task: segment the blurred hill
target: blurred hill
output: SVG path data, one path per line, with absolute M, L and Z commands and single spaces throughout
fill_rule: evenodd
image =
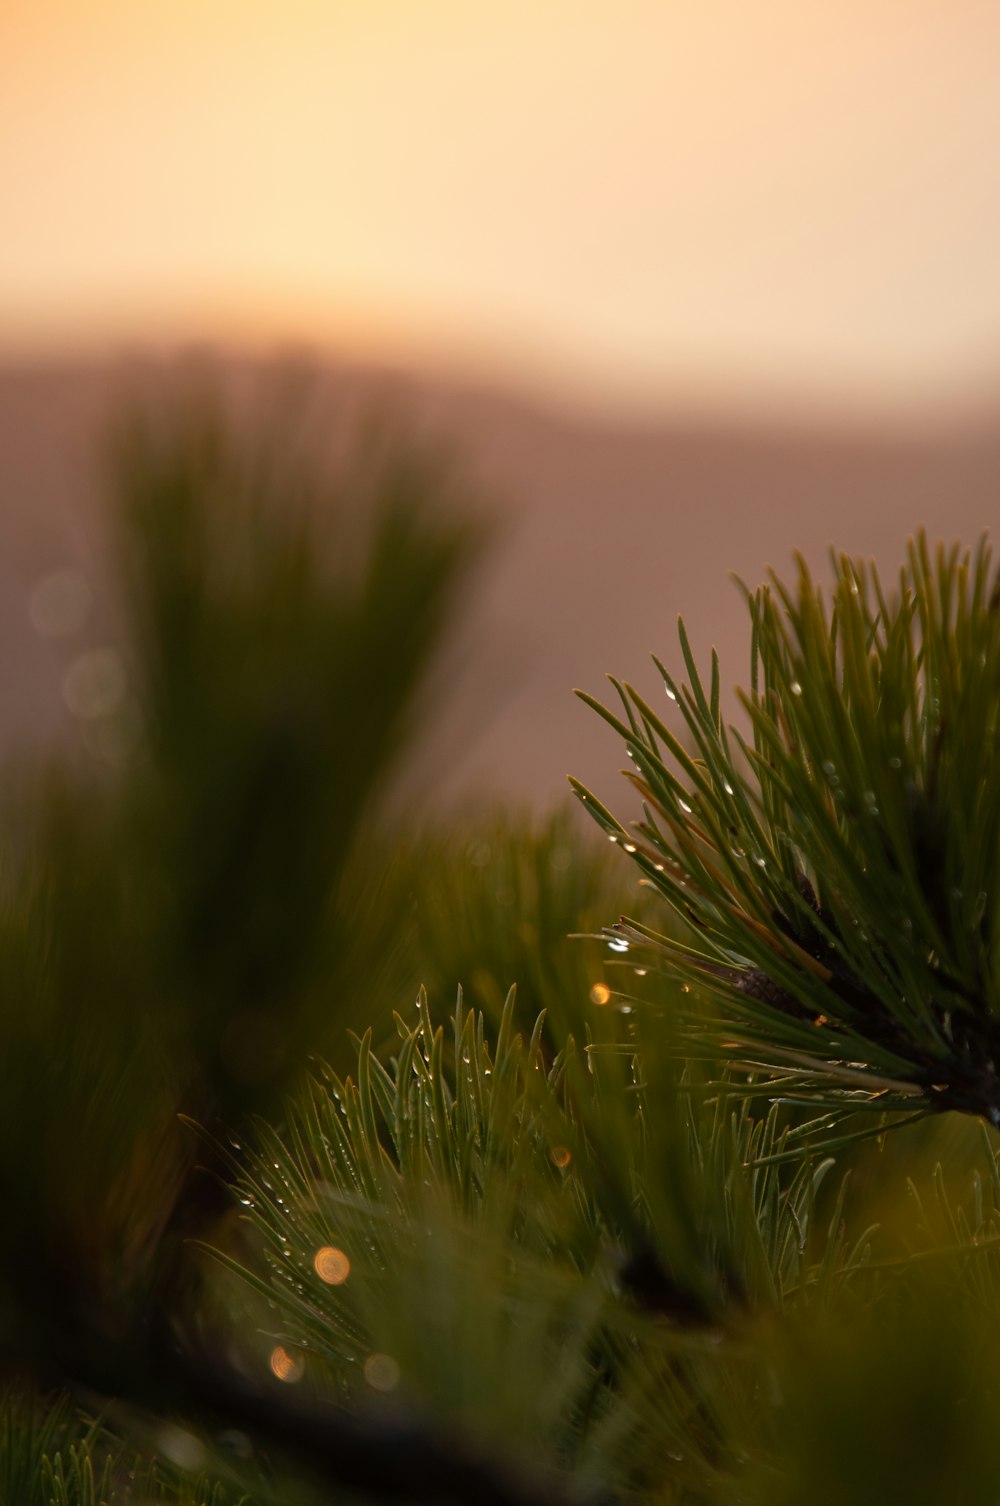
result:
M 0 743 L 23 749 L 67 735 L 74 724 L 63 687 L 75 657 L 116 641 L 109 540 L 102 500 L 102 447 L 110 422 L 125 401 L 158 398 L 196 376 L 223 384 L 238 422 L 252 422 L 255 396 L 273 382 L 301 393 L 302 418 L 334 453 L 345 428 L 374 407 L 455 449 L 484 503 L 499 519 L 497 539 L 471 591 L 452 653 L 435 689 L 435 714 L 415 772 L 444 803 L 492 794 L 544 806 L 564 794 L 567 771 L 605 790 L 620 761 L 614 738 L 570 693 L 577 684 L 600 694 L 605 671 L 630 679 L 667 706 L 648 660 L 651 650 L 680 668 L 674 621 L 683 613 L 698 657 L 718 646 L 726 686 L 746 680 L 748 648 L 744 609 L 728 573 L 754 584 L 772 563 L 783 574 L 796 548 L 822 573 L 829 545 L 874 558 L 892 576 L 909 533 L 922 524 L 933 538 L 971 542 L 1000 518 L 1000 407 L 945 421 L 883 424 L 810 420 L 644 417 L 576 410 L 477 382 L 328 362 L 268 362 L 203 354 L 192 360 L 135 356 L 68 362 L 0 362 Z M 88 581 L 96 605 L 73 632 L 54 638 L 38 631 L 38 582 L 65 570 Z

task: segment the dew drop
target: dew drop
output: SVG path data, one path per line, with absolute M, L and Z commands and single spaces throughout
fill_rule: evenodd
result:
M 796 680 L 791 682 L 789 688 L 792 694 L 796 696 L 802 696 L 802 684 Z

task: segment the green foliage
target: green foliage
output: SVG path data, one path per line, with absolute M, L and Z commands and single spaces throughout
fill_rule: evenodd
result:
M 579 1419 L 597 1415 L 599 1436 L 634 1427 L 613 1405 L 612 1363 L 618 1373 L 630 1349 L 616 1294 L 621 1253 L 595 1199 L 593 1181 L 576 1170 L 587 1143 L 566 1081 L 573 1048 L 547 1066 L 538 1027 L 529 1043 L 513 1030 L 513 997 L 504 1010 L 495 1049 L 486 1041 L 482 1018 L 458 1008 L 448 1040 L 422 1000 L 414 1027 L 400 1023 L 400 1050 L 388 1071 L 372 1057 L 367 1036 L 359 1048 L 356 1079 L 316 1081 L 292 1110 L 283 1133 L 261 1127 L 257 1152 L 247 1157 L 236 1187 L 262 1241 L 269 1273 L 249 1278 L 274 1308 L 272 1339 L 306 1361 L 307 1375 L 357 1405 L 390 1388 L 394 1402 L 439 1417 L 551 1471 L 572 1464 L 589 1486 L 609 1480 L 609 1460 Z M 323 1271 L 334 1250 L 333 1283 Z
M 180 1471 L 168 1461 L 152 1463 L 115 1439 L 105 1425 L 79 1418 L 68 1398 L 25 1397 L 12 1390 L 0 1398 L 0 1506 L 128 1506 L 129 1502 L 142 1501 L 144 1506 L 252 1506 L 249 1497 L 228 1490 L 220 1481 Z
M 458 516 L 456 488 L 439 461 L 394 447 L 359 449 L 334 493 L 317 464 L 282 463 L 278 435 L 266 433 L 247 454 L 211 411 L 196 414 L 164 438 L 148 425 L 127 431 L 121 459 L 123 546 L 150 755 L 128 808 L 142 865 L 157 869 L 155 964 L 198 1054 L 211 1062 L 212 1095 L 224 1115 L 258 1106 L 260 1084 L 281 1088 L 283 1071 L 321 1036 L 338 979 L 336 957 L 353 918 L 337 892 L 364 823 L 413 726 L 414 705 L 479 530 Z
M 0 1219 L 0 1353 L 3 1363 L 40 1380 L 165 1401 L 158 1346 L 200 1299 L 184 1240 L 212 1228 L 229 1203 L 217 1172 L 198 1167 L 199 1142 L 178 1116 L 236 1129 L 252 1111 L 277 1107 L 309 1050 L 332 1040 L 359 1005 L 358 980 L 342 970 L 342 940 L 355 922 L 345 880 L 361 836 L 410 736 L 430 663 L 483 530 L 456 511 L 464 492 L 440 459 L 384 438 L 358 445 L 333 471 L 311 451 L 290 464 L 285 438 L 262 412 L 253 442 L 237 441 L 215 405 L 195 401 L 170 415 L 127 423 L 115 451 L 115 519 L 125 582 L 129 695 L 92 717 L 90 744 L 115 755 L 111 766 L 64 756 L 36 775 L 9 775 L 3 794 L 4 850 L 0 886 L 0 1036 L 5 1075 L 0 1104 L 0 1198 L 16 1215 Z M 77 1467 L 63 1452 L 64 1491 Z
M 568 812 L 560 811 L 540 821 L 501 812 L 489 820 L 473 820 L 419 841 L 416 847 L 415 919 L 416 982 L 424 984 L 432 998 L 451 998 L 460 983 L 470 1004 L 483 1009 L 494 1022 L 499 1020 L 512 980 L 518 980 L 517 1020 L 529 1031 L 538 1015 L 548 1009 L 565 1022 L 567 1013 L 578 1015 L 595 983 L 606 981 L 605 947 L 595 942 L 584 943 L 571 933 L 596 931 L 608 914 L 627 901 L 636 902 L 635 887 L 611 873 L 597 846 L 584 843 Z
M 462 1436 L 490 1439 L 501 1456 L 573 1483 L 573 1498 L 693 1502 L 905 1499 L 886 1484 L 893 1467 L 910 1487 L 933 1456 L 932 1481 L 960 1475 L 968 1500 L 994 1469 L 985 1418 L 996 1396 L 992 1341 L 1000 1315 L 1000 1180 L 994 1147 L 963 1135 L 925 1149 L 927 1187 L 905 1190 L 890 1147 L 855 1163 L 855 1181 L 885 1180 L 899 1197 L 871 1185 L 854 1192 L 831 1158 L 809 1157 L 807 1125 L 782 1126 L 782 1105 L 757 1118 L 738 1078 L 715 1080 L 679 1061 L 668 1017 L 652 1018 L 638 1035 L 580 1050 L 570 1041 L 548 1062 L 539 1025 L 529 1043 L 514 1031 L 511 999 L 492 1048 L 481 1018 L 459 1007 L 446 1033 L 421 999 L 415 1023 L 400 1022 L 398 1053 L 385 1067 L 359 1042 L 355 1077 L 318 1076 L 293 1103 L 284 1130 L 260 1126 L 254 1149 L 241 1150 L 233 1165 L 249 1242 L 242 1260 L 224 1257 L 257 1294 L 262 1339 L 244 1360 L 263 1369 L 274 1346 L 292 1362 L 292 1379 L 368 1416 L 443 1418 Z M 907 1418 L 923 1418 L 922 1453 L 905 1445 Z M 843 1458 L 833 1471 L 826 1415 Z M 927 1158 L 950 1149 L 951 1171 Z
M 558 1164 L 563 1151 L 553 1146 L 556 1067 L 546 1074 L 537 1034 L 528 1046 L 512 1030 L 512 999 L 493 1054 L 484 1039 L 482 1017 L 457 1015 L 448 1044 L 422 1001 L 415 1029 L 402 1025 L 399 1060 L 389 1072 L 371 1055 L 368 1036 L 360 1044 L 356 1079 L 315 1081 L 291 1109 L 284 1133 L 260 1125 L 255 1152 L 247 1156 L 236 1189 L 264 1243 L 273 1280 L 257 1279 L 258 1289 L 276 1302 L 280 1328 L 273 1334 L 348 1397 L 393 1390 L 401 1374 L 409 1396 L 439 1414 L 498 1436 L 523 1438 L 532 1458 L 548 1436 L 564 1434 L 576 1361 L 584 1359 L 603 1300 L 566 1261 L 566 1229 L 577 1220 L 575 1189 Z
M 529 1034 L 539 1013 L 547 1014 L 546 1040 L 554 1050 L 565 1031 L 576 1029 L 592 1007 L 591 990 L 608 997 L 619 973 L 618 960 L 593 933 L 609 917 L 627 906 L 653 920 L 652 897 L 627 873 L 613 872 L 602 851 L 568 809 L 540 817 L 500 810 L 393 830 L 366 845 L 350 875 L 362 919 L 349 939 L 357 954 L 356 971 L 366 976 L 365 1023 L 372 1025 L 376 1045 L 390 1052 L 397 1033 L 391 1020 L 401 1003 L 424 987 L 431 999 L 452 999 L 460 986 L 469 1005 L 482 1010 L 493 1025 L 498 1023 L 513 980 L 517 982 L 516 1023 Z
M 561 812 L 541 823 L 503 814 L 430 827 L 378 800 L 414 729 L 419 690 L 479 532 L 436 508 L 455 485 L 437 461 L 375 446 L 356 450 L 333 479 L 273 430 L 238 446 L 217 412 L 197 406 L 172 425 L 133 425 L 117 454 L 131 700 L 90 729 L 118 761 L 99 772 L 68 760 L 7 790 L 0 900 L 0 1043 L 3 1059 L 0 1255 L 0 1506 L 312 1506 L 320 1500 L 532 1506 L 823 1506 L 1000 1499 L 992 1421 L 1000 1386 L 1000 1204 L 995 1067 L 1000 786 L 994 766 L 1000 699 L 1000 592 L 986 552 L 930 554 L 919 540 L 893 594 L 867 568 L 840 558 L 830 603 L 809 575 L 748 594 L 753 650 L 745 735 L 723 725 L 718 662 L 704 686 L 681 631 L 688 686 L 662 675 L 687 724 L 678 737 L 637 692 L 621 685 L 622 716 L 599 709 L 625 740 L 644 813 L 633 834 L 588 791 L 576 791 L 643 880 L 620 876 Z M 465 984 L 449 1027 L 432 1011 Z
M 492 1050 L 481 1018 L 458 1007 L 448 1039 L 421 1000 L 414 1027 L 400 1022 L 401 1048 L 387 1071 L 360 1042 L 356 1078 L 317 1080 L 292 1108 L 286 1131 L 259 1128 L 256 1150 L 243 1157 L 236 1189 L 262 1244 L 264 1267 L 246 1276 L 269 1309 L 261 1318 L 272 1342 L 304 1363 L 307 1377 L 357 1406 L 386 1385 L 406 1404 L 573 1474 L 587 1488 L 638 1489 L 679 1448 L 686 1453 L 685 1483 L 700 1490 L 733 1465 L 733 1438 L 754 1431 L 756 1360 L 747 1351 L 747 1328 L 840 1267 L 840 1280 L 862 1257 L 845 1252 L 839 1228 L 817 1241 L 811 1230 L 817 1192 L 832 1163 L 801 1164 L 787 1176 L 765 1157 L 776 1141 L 778 1110 L 755 1123 L 744 1100 L 733 1113 L 716 1091 L 658 1058 L 655 1037 L 622 1051 L 611 1044 L 582 1057 L 572 1041 L 547 1065 L 540 1022 L 528 1044 L 514 1030 L 511 997 Z M 691 1406 L 703 1406 L 713 1419 L 699 1445 L 685 1435 Z M 749 1182 L 743 1166 L 759 1152 L 766 1159 Z M 333 1285 L 324 1279 L 324 1259 L 332 1260 Z
M 721 1007 L 714 1019 L 691 1015 L 695 1035 L 716 1050 L 722 1046 L 747 1060 L 796 1069 L 782 1089 L 817 1095 L 831 1105 L 876 1100 L 883 1111 L 959 1108 L 1000 1124 L 1000 1091 L 997 1084 L 1000 788 L 994 765 L 1000 707 L 1000 585 L 984 542 L 972 555 L 941 549 L 933 563 L 922 537 L 912 547 L 895 593 L 885 593 L 874 569 L 840 556 L 830 605 L 803 564 L 794 592 L 778 582 L 748 595 L 753 637 L 750 691 L 743 698 L 753 735 L 750 741 L 722 723 L 718 661 L 705 691 L 681 628 L 681 644 L 691 684 L 679 687 L 657 660 L 668 694 L 680 707 L 696 751 L 689 754 L 648 703 L 629 686 L 617 686 L 625 714 L 618 718 L 587 697 L 625 739 L 644 811 L 633 837 L 588 790 L 574 786 L 589 810 L 687 924 L 683 939 L 659 935 L 642 925 L 621 927 L 623 938 L 655 947 L 676 974 Z

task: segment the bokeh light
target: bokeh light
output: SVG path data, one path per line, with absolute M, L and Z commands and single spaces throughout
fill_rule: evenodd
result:
M 351 1265 L 349 1258 L 344 1251 L 332 1246 L 323 1246 L 316 1251 L 312 1262 L 316 1273 L 324 1283 L 335 1286 L 345 1283 L 350 1273 Z
M 294 1384 L 301 1380 L 304 1373 L 304 1361 L 302 1357 L 291 1352 L 281 1345 L 276 1345 L 272 1350 L 269 1357 L 269 1366 L 274 1376 L 283 1383 Z
M 398 1386 L 401 1374 L 399 1365 L 392 1356 L 382 1353 L 373 1353 L 365 1360 L 364 1373 L 366 1382 L 374 1389 L 383 1392 L 392 1391 Z

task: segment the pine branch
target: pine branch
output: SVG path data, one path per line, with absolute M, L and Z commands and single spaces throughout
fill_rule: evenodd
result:
M 869 1087 L 888 1111 L 959 1109 L 1000 1125 L 1000 777 L 1000 581 L 983 541 L 973 554 L 940 548 L 932 561 L 922 535 L 911 546 L 897 592 L 888 597 L 874 569 L 840 555 L 830 604 L 801 561 L 794 590 L 777 580 L 747 595 L 752 637 L 750 688 L 741 697 L 750 721 L 750 740 L 721 721 L 718 659 L 706 694 L 681 623 L 680 641 L 689 681 L 680 686 L 656 659 L 668 695 L 680 708 L 692 746 L 690 752 L 637 690 L 613 681 L 623 708 L 621 716 L 583 695 L 624 740 L 633 766 L 626 775 L 642 802 L 642 816 L 629 831 L 590 791 L 570 781 L 586 808 L 668 902 L 682 924 L 662 935 L 624 919 L 608 933 L 619 944 L 650 948 L 714 1013 L 686 1013 L 692 1032 L 747 1060 L 807 1069 L 834 1103 L 841 1083 Z

